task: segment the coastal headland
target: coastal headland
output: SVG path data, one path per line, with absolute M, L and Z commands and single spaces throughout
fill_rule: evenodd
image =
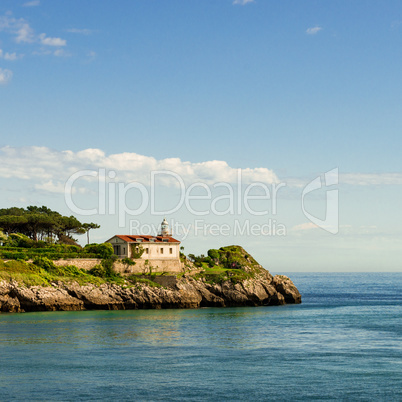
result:
M 208 256 L 194 257 L 190 258 L 182 256 L 182 272 L 173 275 L 165 272 L 158 272 L 149 267 L 148 272 L 140 273 L 116 273 L 113 269 L 113 260 L 104 259 L 100 264 L 89 270 L 81 269 L 71 265 L 57 265 L 46 257 L 36 258 L 33 262 L 18 260 L 0 261 L 0 312 L 72 311 L 98 309 L 107 310 L 214 307 L 267 306 L 301 303 L 301 295 L 293 283 L 288 277 L 280 275 L 273 276 L 240 246 L 229 246 L 214 250 L 209 250 Z

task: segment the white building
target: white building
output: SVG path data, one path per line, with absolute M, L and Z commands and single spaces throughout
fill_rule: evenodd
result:
M 169 231 L 168 223 L 165 218 L 161 225 L 161 231 L 157 236 L 143 235 L 116 235 L 106 241 L 112 244 L 115 254 L 120 258 L 131 258 L 143 248 L 143 253 L 136 261 L 137 269 L 147 264 L 158 270 L 173 272 L 178 272 L 181 270 L 180 253 L 180 242 L 172 237 Z

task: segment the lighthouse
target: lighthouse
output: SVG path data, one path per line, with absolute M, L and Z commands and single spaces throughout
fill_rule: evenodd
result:
M 161 230 L 159 235 L 163 237 L 171 236 L 169 229 L 169 226 L 167 221 L 166 218 L 164 218 L 161 224 Z

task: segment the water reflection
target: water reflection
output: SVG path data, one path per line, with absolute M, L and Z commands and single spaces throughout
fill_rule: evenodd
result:
M 223 349 L 238 348 L 246 349 L 271 346 L 275 347 L 273 340 L 277 325 L 271 326 L 270 321 L 286 318 L 292 311 L 286 308 L 255 308 L 223 309 L 182 310 L 152 310 L 118 311 L 64 312 L 40 313 L 2 316 L 0 322 L 0 345 L 27 345 L 40 344 L 69 345 L 75 348 L 85 349 L 122 346 L 134 348 L 144 346 L 154 347 L 211 346 Z

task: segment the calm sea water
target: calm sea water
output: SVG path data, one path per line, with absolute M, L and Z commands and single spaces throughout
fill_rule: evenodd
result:
M 194 310 L 177 310 L 57 312 L 0 315 L 0 400 L 248 400 L 402 400 L 402 274 L 291 274 L 303 297 L 303 305 L 251 308 L 213 308 Z

